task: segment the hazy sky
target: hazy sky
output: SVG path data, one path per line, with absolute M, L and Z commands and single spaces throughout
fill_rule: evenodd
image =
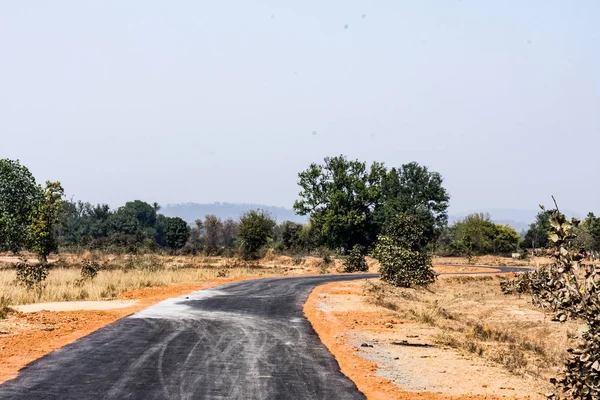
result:
M 384 161 L 389 167 L 415 160 L 443 174 L 454 211 L 494 208 L 534 208 L 554 194 L 565 209 L 600 212 L 600 1 L 585 1 L 473 1 L 309 1 L 54 1 L 0 1 L 0 158 L 19 158 L 39 180 L 60 180 L 70 197 L 117 206 L 132 198 L 165 203 L 188 202 L 251 202 L 290 207 L 298 195 L 297 173 L 314 161 L 340 154 L 369 161 Z M 546 165 L 552 158 L 559 162 L 554 167 Z

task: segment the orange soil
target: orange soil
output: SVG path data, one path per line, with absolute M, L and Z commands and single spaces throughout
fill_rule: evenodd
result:
M 47 354 L 95 331 L 100 328 L 117 320 L 166 299 L 179 296 L 197 290 L 216 286 L 222 284 L 236 281 L 261 278 L 257 277 L 220 278 L 196 284 L 181 284 L 141 289 L 120 294 L 120 299 L 135 299 L 140 301 L 134 305 L 126 308 L 97 311 L 62 311 L 58 312 L 44 311 L 29 313 L 14 313 L 0 323 L 0 383 L 15 377 L 20 369 L 35 360 Z M 1 332 L 8 329 L 10 332 Z
M 319 309 L 319 297 L 328 295 L 326 293 L 346 294 L 343 289 L 335 288 L 340 283 L 331 283 L 315 288 L 304 305 L 304 312 L 321 340 L 338 361 L 341 371 L 355 383 L 360 391 L 366 395 L 368 399 L 377 400 L 387 400 L 391 399 L 406 400 L 493 400 L 499 399 L 502 397 L 485 395 L 446 396 L 438 394 L 423 392 L 405 392 L 389 380 L 375 375 L 377 371 L 377 364 L 357 355 L 358 349 L 349 342 L 346 332 L 356 329 L 374 331 L 388 329 L 383 325 L 387 322 L 394 324 L 411 323 L 413 322 L 395 319 L 378 312 L 353 311 L 349 312 L 325 312 Z
M 433 269 L 440 274 L 446 274 L 463 273 L 461 274 L 470 273 L 475 273 L 484 272 L 489 273 L 498 272 L 497 269 L 486 268 L 466 266 L 453 266 L 437 265 L 433 265 Z

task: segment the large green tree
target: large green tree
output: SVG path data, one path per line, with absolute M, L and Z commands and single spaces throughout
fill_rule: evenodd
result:
M 399 169 L 392 168 L 385 174 L 382 180 L 382 199 L 381 204 L 376 211 L 376 218 L 378 222 L 384 229 L 394 222 L 398 214 L 409 212 L 425 211 L 430 214 L 435 228 L 435 236 L 439 235 L 440 231 L 447 223 L 447 212 L 450 197 L 443 185 L 443 180 L 440 174 L 414 162 L 402 165 Z
M 299 173 L 299 184 L 302 189 L 299 195 L 301 199 L 295 202 L 294 208 L 299 215 L 310 215 L 312 228 L 318 231 L 320 236 L 328 247 L 344 252 L 348 251 L 356 245 L 371 246 L 375 239 L 378 232 L 378 226 L 374 218 L 373 212 L 381 200 L 381 181 L 386 172 L 383 164 L 375 162 L 368 167 L 366 163 L 356 160 L 349 160 L 342 156 L 325 158 L 324 163 L 320 165 L 315 163 L 311 164 L 307 170 Z
M 299 174 L 299 184 L 302 189 L 299 199 L 294 205 L 296 212 L 302 215 L 310 215 L 311 225 L 326 246 L 345 252 L 357 245 L 372 249 L 378 234 L 384 230 L 402 213 L 426 213 L 433 229 L 427 229 L 435 238 L 447 222 L 447 212 L 449 196 L 443 185 L 443 180 L 440 174 L 413 162 L 388 170 L 380 163 L 375 162 L 368 166 L 365 162 L 348 160 L 343 156 L 325 158 L 323 165 L 312 163 L 309 168 Z
M 41 186 L 37 185 L 33 176 L 28 169 L 17 161 L 8 159 L 0 159 L 0 251 L 18 251 L 26 247 L 30 238 L 30 218 L 36 204 L 42 196 L 42 191 Z

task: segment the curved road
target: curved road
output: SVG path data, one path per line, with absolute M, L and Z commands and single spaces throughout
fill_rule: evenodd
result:
M 187 296 L 170 299 L 111 324 L 30 364 L 14 379 L 0 386 L 0 399 L 245 399 L 364 399 L 352 381 L 342 374 L 336 361 L 321 342 L 302 312 L 303 305 L 314 287 L 329 282 L 377 277 L 379 275 L 328 275 L 309 277 L 274 278 L 237 282 L 195 292 Z M 502 272 L 513 272 L 511 268 L 493 267 Z

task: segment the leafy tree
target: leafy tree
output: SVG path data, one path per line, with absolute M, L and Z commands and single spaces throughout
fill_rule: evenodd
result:
M 589 235 L 591 239 L 589 246 L 589 249 L 595 251 L 600 251 L 600 218 L 596 217 L 595 214 L 590 212 L 587 217 L 584 221 L 582 225 Z
M 227 250 L 234 247 L 236 241 L 238 228 L 238 223 L 233 220 L 234 219 L 229 218 L 224 221 L 223 222 L 221 234 L 222 244 Z
M 108 226 L 107 221 L 111 213 L 109 206 L 105 204 L 99 204 L 95 206 L 89 203 L 80 201 L 76 202 L 68 201 L 62 201 L 62 206 L 61 217 L 57 232 L 59 246 L 84 246 L 92 248 L 99 247 L 101 243 L 108 235 Z
M 48 181 L 43 196 L 35 204 L 30 217 L 31 223 L 30 237 L 31 245 L 31 249 L 39 255 L 42 264 L 46 264 L 48 255 L 59 248 L 56 238 L 56 231 L 55 227 L 59 220 L 59 213 L 61 209 L 62 198 L 64 195 L 64 190 L 59 182 L 52 182 Z
M 373 214 L 374 209 L 381 199 L 381 181 L 386 169 L 379 163 L 374 163 L 368 168 L 365 162 L 347 160 L 344 156 L 325 158 L 323 165 L 311 164 L 307 170 L 299 173 L 299 184 L 302 189 L 300 193 L 301 200 L 295 201 L 294 208 L 299 215 L 310 215 L 310 219 L 313 229 L 317 230 L 324 243 L 333 249 L 337 249 L 344 252 L 356 245 L 371 246 L 375 238 L 378 230 Z
M 435 228 L 434 235 L 439 236 L 443 227 L 447 226 L 447 212 L 450 197 L 443 185 L 443 179 L 439 173 L 430 171 L 426 166 L 422 166 L 415 162 L 402 165 L 399 169 L 393 168 L 382 178 L 382 202 L 376 213 L 377 221 L 384 230 L 393 221 L 399 213 L 410 212 L 417 210 L 426 210 L 431 216 L 431 220 Z
M 186 253 L 196 254 L 202 251 L 204 244 L 203 239 L 201 236 L 203 229 L 203 221 L 199 219 L 195 221 L 195 226 L 192 227 L 183 251 Z
M 166 246 L 172 249 L 178 250 L 184 247 L 188 238 L 190 234 L 190 228 L 188 224 L 182 219 L 178 217 L 167 218 L 165 237 L 165 242 Z
M 138 199 L 132 202 L 128 202 L 114 213 L 110 213 L 107 220 L 108 240 L 111 244 L 127 248 L 132 251 L 136 251 L 141 246 L 148 247 L 152 247 L 156 244 L 155 239 L 157 235 L 157 217 L 155 207 Z
M 536 219 L 529 227 L 528 231 L 527 231 L 523 240 L 523 246 L 526 248 L 546 248 L 548 245 L 548 230 L 550 227 L 550 221 L 548 216 L 545 212 L 540 212 L 536 217 Z
M 497 254 L 501 255 L 511 253 L 518 249 L 520 241 L 520 236 L 511 226 L 494 223 L 488 214 L 482 213 L 476 213 L 469 215 L 459 222 L 443 230 L 441 236 L 437 238 L 436 253 L 444 255 L 461 255 L 469 257 L 476 255 L 493 254 Z
M 259 257 L 259 250 L 268 243 L 268 240 L 273 237 L 273 229 L 277 223 L 265 212 L 257 210 L 251 210 L 243 215 L 240 219 L 238 231 L 238 236 L 240 240 L 241 252 L 244 259 L 255 259 Z
M 397 215 L 395 220 L 391 222 L 384 234 L 379 236 L 373 255 L 379 260 L 381 277 L 385 281 L 400 287 L 424 286 L 434 282 L 436 275 L 432 268 L 431 256 L 427 250 L 432 236 L 428 232 L 431 228 L 431 217 L 426 211 L 411 213 L 401 213 Z
M 320 236 L 320 232 L 316 229 L 315 229 L 311 223 L 307 223 L 309 224 L 303 225 L 302 229 L 299 235 L 300 245 L 301 245 L 301 249 L 307 252 L 311 251 L 317 248 L 319 244 L 324 242 Z
M 6 159 L 0 159 L 0 251 L 11 251 L 16 252 L 27 246 L 29 237 L 30 217 L 37 201 L 42 195 L 42 189 L 37 185 L 33 176 L 28 169 L 17 161 Z
M 204 237 L 205 251 L 207 255 L 218 255 L 220 252 L 223 245 L 223 239 L 222 234 L 223 224 L 220 218 L 218 218 L 214 215 L 207 215 L 203 224 L 204 228 Z
M 519 245 L 521 238 L 517 231 L 509 225 L 505 225 L 495 224 L 495 229 L 493 242 L 494 250 L 494 254 L 507 254 L 516 251 Z
M 281 248 L 286 251 L 297 252 L 303 247 L 302 242 L 301 236 L 303 225 L 301 224 L 290 221 L 286 221 L 280 225 L 280 236 Z

